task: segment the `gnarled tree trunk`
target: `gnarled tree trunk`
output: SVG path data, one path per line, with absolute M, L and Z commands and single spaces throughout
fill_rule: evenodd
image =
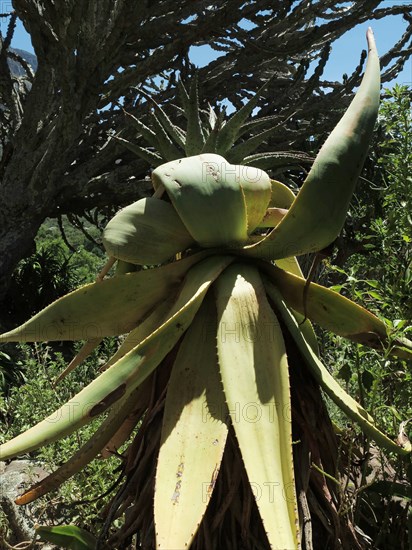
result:
M 201 94 L 205 105 L 227 98 L 237 107 L 272 74 L 278 75 L 263 96 L 257 116 L 277 113 L 279 120 L 279 132 L 269 147 L 303 149 L 309 135 L 323 135 L 333 126 L 358 82 L 362 63 L 344 85 L 321 80 L 332 41 L 359 22 L 392 14 L 407 14 L 411 6 L 400 1 L 390 6 L 379 0 L 363 0 L 341 10 L 331 1 L 314 3 L 261 0 L 251 3 L 229 0 L 210 2 L 186 0 L 177 5 L 173 0 L 161 0 L 155 3 L 130 0 L 91 0 L 84 2 L 69 0 L 13 0 L 14 13 L 11 17 L 7 35 L 0 39 L 0 112 L 0 302 L 4 297 L 12 272 L 19 260 L 29 254 L 38 228 L 44 219 L 66 213 L 80 213 L 87 208 L 126 204 L 145 194 L 147 190 L 145 179 L 150 167 L 124 150 L 110 137 L 125 128 L 123 108 L 142 118 L 148 107 L 137 90 L 142 87 L 163 103 L 174 103 L 176 70 L 183 79 L 190 77 L 194 68 L 187 58 L 191 45 L 211 44 L 222 56 L 200 69 Z M 10 49 L 16 15 L 20 17 L 31 36 L 38 63 L 35 75 L 27 63 Z M 384 81 L 394 77 L 410 54 L 407 45 L 412 29 L 411 24 L 407 32 L 382 60 L 383 67 L 396 60 L 383 76 Z M 25 76 L 12 75 L 8 63 L 10 59 L 20 64 Z M 319 62 L 315 75 L 308 79 L 309 58 Z M 162 75 L 164 86 L 159 85 L 158 75 Z

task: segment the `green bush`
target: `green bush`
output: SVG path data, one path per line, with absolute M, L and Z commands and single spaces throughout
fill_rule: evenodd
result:
M 0 397 L 0 420 L 3 427 L 0 436 L 1 443 L 27 429 L 55 410 L 86 385 L 95 377 L 102 362 L 110 357 L 116 344 L 115 339 L 110 339 L 99 347 L 87 360 L 55 388 L 53 382 L 67 365 L 60 353 L 45 345 L 22 345 L 21 349 L 24 359 L 26 383 L 11 389 L 8 396 Z M 99 534 L 99 525 L 95 522 L 106 501 L 105 494 L 117 477 L 116 470 L 121 464 L 120 458 L 114 456 L 104 460 L 96 459 L 83 470 L 64 484 L 59 491 L 41 498 L 38 505 L 44 511 L 44 516 L 57 522 L 72 523 L 85 527 L 92 525 L 95 533 Z M 94 422 L 70 436 L 30 454 L 30 460 L 40 464 L 48 471 L 52 471 L 71 457 L 96 429 L 100 423 L 100 418 Z
M 355 298 L 357 302 L 384 318 L 385 322 L 410 339 L 412 332 L 412 292 L 412 137 L 411 88 L 396 86 L 391 90 L 386 90 L 386 99 L 382 102 L 379 119 L 379 138 L 371 154 L 371 167 L 368 175 L 374 182 L 365 182 L 351 205 L 351 225 L 356 228 L 353 237 L 360 244 L 358 253 L 352 254 L 342 267 L 328 265 L 324 276 L 334 280 L 336 291 Z M 347 513 L 353 514 L 357 523 L 371 538 L 371 547 L 386 549 L 397 547 L 408 548 L 412 543 L 412 534 L 408 534 L 408 513 L 412 500 L 412 466 L 409 458 L 405 460 L 379 453 L 354 426 L 349 426 L 346 419 L 335 410 L 333 417 L 342 431 L 342 460 L 348 460 Z M 387 360 L 379 353 L 336 337 L 322 336 L 323 357 L 328 357 L 327 364 L 331 365 L 334 373 L 363 406 L 374 416 L 383 430 L 395 438 L 402 429 L 411 435 L 412 422 L 406 423 L 412 416 L 412 376 L 411 365 L 404 361 Z

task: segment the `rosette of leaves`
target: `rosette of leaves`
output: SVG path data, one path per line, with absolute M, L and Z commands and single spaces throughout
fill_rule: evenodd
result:
M 127 440 L 134 427 L 139 424 L 138 433 L 123 455 L 123 473 L 127 480 L 112 501 L 98 546 L 104 547 L 104 535 L 114 517 L 124 514 L 124 526 L 109 541 L 109 548 L 118 547 L 137 537 L 136 548 L 284 548 L 313 547 L 303 526 L 308 481 L 302 480 L 303 459 L 315 451 L 309 445 L 318 435 L 306 432 L 300 444 L 308 447 L 297 463 L 292 437 L 297 422 L 305 426 L 305 416 L 318 414 L 306 408 L 319 387 L 378 444 L 402 456 L 411 452 L 407 442 L 402 446 L 380 431 L 367 411 L 340 387 L 318 357 L 314 333 L 309 319 L 334 333 L 400 357 L 412 356 L 412 343 L 392 336 L 382 321 L 352 301 L 324 287 L 304 281 L 295 256 L 325 248 L 340 232 L 371 138 L 379 104 L 379 62 L 372 34 L 368 31 L 369 57 L 364 79 L 350 107 L 322 147 L 297 197 L 258 168 L 232 164 L 216 153 L 205 153 L 160 164 L 153 173 L 154 196 L 134 203 L 117 214 L 104 231 L 103 239 L 108 254 L 118 260 L 118 273 L 114 277 L 85 286 L 61 298 L 21 326 L 0 337 L 0 341 L 97 340 L 106 336 L 128 334 L 101 374 L 50 417 L 0 447 L 1 460 L 27 453 L 69 434 L 107 411 L 107 416 L 91 439 L 67 462 L 16 500 L 22 505 L 54 489 L 98 455 L 115 451 Z M 316 457 L 321 490 L 327 493 L 327 485 Z M 306 391 L 293 387 L 300 376 L 305 381 Z M 132 272 L 134 266 L 154 266 Z
M 279 118 L 275 115 L 251 119 L 250 117 L 259 104 L 260 99 L 273 79 L 269 79 L 243 107 L 238 110 L 226 120 L 224 109 L 217 112 L 209 105 L 208 111 L 200 107 L 197 76 L 195 75 L 188 90 L 180 80 L 178 84 L 178 92 L 179 106 L 174 106 L 180 120 L 179 126 L 152 97 L 139 88 L 138 92 L 145 98 L 151 107 L 146 123 L 124 110 L 128 124 L 124 131 L 113 138 L 154 167 L 159 166 L 165 162 L 175 160 L 184 157 L 207 153 L 214 153 L 223 156 L 229 163 L 246 165 L 264 169 L 270 169 L 275 174 L 300 164 L 311 164 L 314 159 L 306 153 L 292 150 L 258 152 L 259 148 L 279 130 Z M 181 124 L 183 118 L 186 122 Z M 138 132 L 133 134 L 130 130 Z

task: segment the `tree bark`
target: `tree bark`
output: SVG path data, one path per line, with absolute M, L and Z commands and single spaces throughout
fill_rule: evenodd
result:
M 13 6 L 31 36 L 39 66 L 34 77 L 27 68 L 25 78 L 12 75 L 6 60 L 14 25 L 0 45 L 0 102 L 5 108 L 0 111 L 0 303 L 4 296 L 12 273 L 19 260 L 29 254 L 38 228 L 45 218 L 71 212 L 79 213 L 94 206 L 122 205 L 148 193 L 150 167 L 121 148 L 111 137 L 119 131 L 127 131 L 122 109 L 126 107 L 139 117 L 144 117 L 148 109 L 137 89 L 142 88 L 174 112 L 177 70 L 183 79 L 192 77 L 194 69 L 188 58 L 190 46 L 208 44 L 221 53 L 221 57 L 198 70 L 203 106 L 227 98 L 237 107 L 275 72 L 277 77 L 262 99 L 258 116 L 277 114 L 280 130 L 270 145 L 284 149 L 305 149 L 309 135 L 323 135 L 331 128 L 350 99 L 352 90 L 359 82 L 363 61 L 343 85 L 321 79 L 328 56 L 330 43 L 359 22 L 392 14 L 408 13 L 411 5 L 400 1 L 389 7 L 377 0 L 364 0 L 341 12 L 332 1 L 314 4 L 264 0 L 249 3 L 236 0 L 185 0 L 176 5 L 174 0 L 145 1 L 125 0 L 105 0 L 81 2 L 70 0 L 13 0 Z M 396 57 L 395 69 L 387 71 L 391 78 L 410 55 L 407 44 L 412 32 L 412 23 L 407 32 L 383 59 L 385 64 Z M 319 62 L 315 75 L 308 79 L 309 58 Z M 166 84 L 159 86 L 159 74 Z M 250 28 L 243 28 L 246 20 Z

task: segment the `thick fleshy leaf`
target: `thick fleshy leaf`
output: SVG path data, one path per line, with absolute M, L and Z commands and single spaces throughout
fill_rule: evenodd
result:
M 29 503 L 51 491 L 55 490 L 71 477 L 81 470 L 97 456 L 116 433 L 122 425 L 124 421 L 135 408 L 138 401 L 138 394 L 142 386 L 136 390 L 125 400 L 116 403 L 106 419 L 86 443 L 67 461 L 63 464 L 54 472 L 35 484 L 16 499 L 16 504 L 20 505 L 24 505 Z
M 272 208 L 276 208 L 282 211 L 280 217 L 284 218 L 283 214 L 290 208 L 295 199 L 295 196 L 292 190 L 282 183 L 276 180 L 271 180 L 272 190 L 272 195 L 270 205 Z M 299 324 L 300 328 L 306 339 L 316 354 L 319 355 L 319 349 L 316 335 L 312 325 L 309 319 L 305 319 L 304 315 L 293 309 L 292 312 Z M 287 257 L 276 260 L 276 266 L 297 276 L 303 278 L 303 274 L 296 256 Z
M 366 70 L 360 87 L 352 103 L 319 152 L 313 165 L 296 199 L 281 223 L 259 243 L 246 247 L 245 254 L 268 259 L 275 259 L 319 251 L 326 247 L 337 237 L 343 226 L 350 200 L 362 168 L 367 153 L 379 107 L 380 84 L 379 61 L 372 32 L 369 28 L 368 34 L 369 56 Z
M 305 338 L 315 353 L 319 356 L 319 348 L 316 334 L 309 318 L 306 317 L 306 312 L 302 314 L 301 310 L 297 310 L 290 306 L 293 314 L 296 319 Z M 280 269 L 293 274 L 300 278 L 303 278 L 303 274 L 298 261 L 296 257 L 290 257 L 276 260 L 276 264 Z
M 251 234 L 255 228 L 259 225 L 265 214 L 271 198 L 272 191 L 270 178 L 267 173 L 257 168 L 249 166 L 234 166 L 230 168 L 239 171 L 239 181 L 245 200 L 247 212 L 247 221 L 248 233 Z
M 154 107 L 157 116 L 164 129 L 168 134 L 173 141 L 178 145 L 183 152 L 185 148 L 185 136 L 183 132 L 179 127 L 175 125 L 163 109 L 151 96 L 152 95 L 146 93 L 143 89 L 139 89 L 139 93 L 149 101 Z
M 350 418 L 359 424 L 363 431 L 383 447 L 398 454 L 406 455 L 409 451 L 404 449 L 399 446 L 376 427 L 374 420 L 364 408 L 348 394 L 342 388 L 321 362 L 309 346 L 301 332 L 294 317 L 289 311 L 286 304 L 279 291 L 272 282 L 265 278 L 265 287 L 278 312 L 285 323 L 301 354 L 309 370 L 319 384 L 326 393 L 343 412 Z
M 95 283 L 88 284 L 70 293 L 54 302 L 25 323 L 13 330 L 0 336 L 0 342 L 25 342 L 67 340 L 84 340 L 127 333 L 137 325 L 156 304 L 165 299 L 178 288 L 188 270 L 199 261 L 208 256 L 206 251 L 177 262 L 159 268 L 121 275 Z
M 241 130 L 244 123 L 251 114 L 253 110 L 257 105 L 261 97 L 263 92 L 274 78 L 273 76 L 257 91 L 247 103 L 233 114 L 223 127 L 218 136 L 217 147 L 217 152 L 222 155 L 230 154 L 233 145 L 236 140 L 241 134 Z
M 185 250 L 194 242 L 172 205 L 165 201 L 151 197 L 141 199 L 129 205 L 117 213 L 108 223 L 103 232 L 102 240 L 108 255 L 129 263 L 141 265 L 156 265 L 167 261 L 176 254 Z
M 168 387 L 164 414 L 160 449 L 157 468 L 154 505 L 156 542 L 158 548 L 167 549 L 189 548 L 208 505 L 220 467 L 228 431 L 226 420 L 228 414 L 217 364 L 216 341 L 217 326 L 215 305 L 207 297 L 184 338 L 175 361 Z
M 259 221 L 259 227 L 266 228 L 271 228 L 275 227 L 280 223 L 287 213 L 287 209 L 277 208 L 268 208 L 265 213 L 264 217 Z
M 304 291 L 307 281 L 263 261 L 260 267 L 270 278 L 280 292 L 287 306 L 301 314 L 305 314 L 314 322 L 326 329 L 354 341 L 380 350 L 389 345 L 388 329 L 384 323 L 366 309 L 345 297 L 327 288 L 315 283 L 309 283 L 304 304 Z M 409 343 L 405 339 L 397 341 L 393 338 L 390 352 L 395 355 L 412 357 L 412 343 L 409 342 L 410 349 L 409 353 L 405 348 Z M 400 349 L 397 344 L 404 347 L 404 349 Z
M 162 157 L 150 149 L 142 147 L 121 137 L 117 136 L 113 136 L 113 138 L 137 156 L 142 159 L 149 163 L 150 165 L 155 166 L 161 165 L 163 161 Z
M 278 208 L 289 209 L 296 197 L 292 190 L 282 183 L 276 180 L 272 179 L 271 181 L 272 191 L 271 201 L 269 206 Z
M 63 525 L 59 526 L 54 526 L 50 527 L 46 526 L 38 526 L 35 530 L 37 535 L 44 541 L 50 542 L 61 548 L 72 550 L 93 550 L 96 548 L 97 542 L 96 538 L 87 531 L 76 526 L 72 525 Z
M 231 257 L 213 256 L 194 266 L 187 274 L 176 301 L 168 315 L 168 319 L 152 334 L 97 378 L 59 409 L 44 420 L 0 447 L 0 459 L 4 460 L 35 449 L 71 433 L 92 420 L 122 398 L 126 398 L 135 388 L 139 386 L 173 348 L 192 321 L 210 285 L 233 260 Z
M 121 344 L 119 348 L 101 368 L 101 372 L 105 370 L 115 363 L 139 344 L 160 326 L 164 321 L 173 303 L 173 298 L 169 298 L 163 302 L 159 303 L 156 307 L 145 320 L 129 333 Z
M 242 164 L 254 166 L 266 170 L 275 170 L 279 171 L 286 168 L 303 164 L 312 163 L 314 159 L 305 153 L 294 151 L 280 151 L 276 152 L 266 152 L 254 154 L 242 158 Z M 268 136 L 264 136 L 266 139 Z
M 199 114 L 199 109 L 198 86 L 197 75 L 195 75 L 191 82 L 188 99 L 184 104 L 184 112 L 187 119 L 187 126 L 185 148 L 186 156 L 190 156 L 198 154 L 201 152 L 205 141 L 202 131 L 202 126 Z
M 244 196 L 240 188 L 241 168 L 230 165 L 224 158 L 213 154 L 204 154 L 178 160 L 164 164 L 153 171 L 152 177 L 156 185 L 163 184 L 176 210 L 192 237 L 203 247 L 212 247 L 226 245 L 237 246 L 247 241 L 247 216 Z
M 218 330 L 218 360 L 227 404 L 249 480 L 254 491 L 257 504 L 271 547 L 284 550 L 298 547 L 298 520 L 293 468 L 290 408 L 290 394 L 288 366 L 284 342 L 278 321 L 269 304 L 258 271 L 253 267 L 236 263 L 229 267 L 215 283 L 219 325 Z
M 69 365 L 64 369 L 54 382 L 54 385 L 56 385 L 62 380 L 66 377 L 84 361 L 89 357 L 92 352 L 97 348 L 102 341 L 102 338 L 97 338 L 86 341 L 81 348 L 74 358 L 70 361 Z

